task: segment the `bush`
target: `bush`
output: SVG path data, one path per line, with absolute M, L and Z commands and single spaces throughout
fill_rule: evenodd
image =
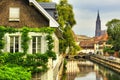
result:
M 0 67 L 0 80 L 30 80 L 31 78 L 31 72 L 27 72 L 27 69 L 26 69 L 22 67 L 15 67 L 7 66 L 4 66 Z

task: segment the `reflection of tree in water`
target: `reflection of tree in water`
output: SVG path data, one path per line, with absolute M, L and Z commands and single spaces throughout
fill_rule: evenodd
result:
M 116 74 L 106 74 L 106 75 L 108 78 L 108 80 L 120 80 L 120 76 Z
M 120 80 L 120 76 L 116 73 L 110 70 L 109 69 L 99 65 L 99 71 L 98 69 L 99 75 L 101 75 L 103 79 L 104 80 Z

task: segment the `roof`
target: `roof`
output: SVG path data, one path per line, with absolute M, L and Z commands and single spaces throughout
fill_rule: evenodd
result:
M 95 36 L 95 41 L 107 41 L 108 39 L 108 34 L 106 33 L 100 36 L 96 37 Z
M 56 3 L 50 2 L 40 2 L 39 4 L 45 9 L 56 9 Z
M 87 40 L 81 41 L 79 45 L 83 48 L 94 48 L 94 40 L 92 39 Z
M 56 3 L 50 2 L 40 2 L 39 5 L 40 5 L 53 17 L 56 21 L 58 19 L 58 15 L 56 7 Z
M 52 17 L 50 16 L 51 15 L 46 12 L 48 11 L 44 11 L 46 10 L 40 5 L 39 4 L 36 0 L 29 0 L 30 5 L 32 5 L 40 11 L 49 21 L 49 26 L 52 27 L 58 27 L 59 25 L 56 20 Z

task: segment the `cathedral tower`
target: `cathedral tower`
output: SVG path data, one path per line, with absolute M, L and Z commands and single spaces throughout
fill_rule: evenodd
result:
M 98 11 L 96 23 L 95 36 L 100 36 L 101 34 L 101 22 L 100 18 L 99 11 Z

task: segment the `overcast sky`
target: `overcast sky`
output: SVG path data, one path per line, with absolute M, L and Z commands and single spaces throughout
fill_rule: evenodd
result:
M 95 31 L 96 19 L 97 15 L 97 11 L 99 10 L 101 22 L 101 26 L 102 30 L 106 29 L 106 28 L 105 24 L 109 21 L 115 18 L 120 19 L 120 0 L 68 0 L 68 1 L 73 7 L 74 12 L 75 16 L 75 19 L 77 23 L 73 28 L 73 29 L 76 34 L 83 35 L 92 36 L 90 37 L 94 36 Z M 53 2 L 55 2 L 59 3 L 59 0 L 53 0 Z

